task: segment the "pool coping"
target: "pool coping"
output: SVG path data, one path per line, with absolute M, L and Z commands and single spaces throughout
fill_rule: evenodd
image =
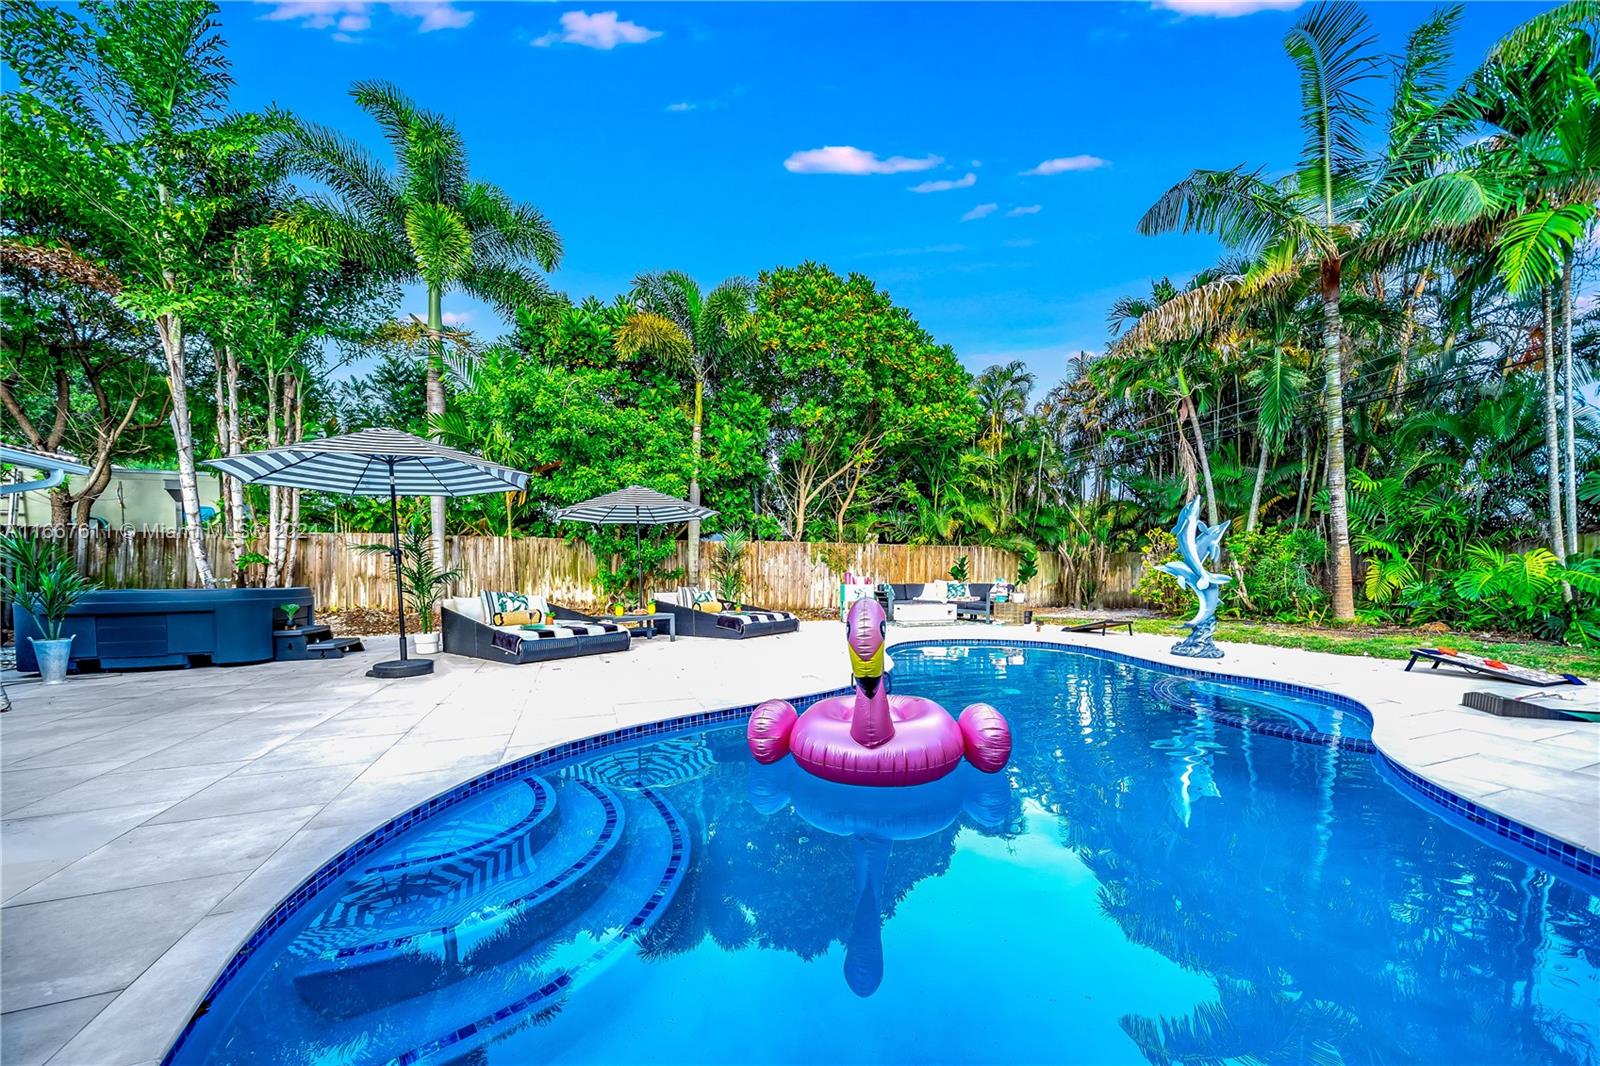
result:
M 162 1066 L 172 1064 L 214 1001 L 264 943 L 327 886 L 399 833 L 428 817 L 499 784 L 588 753 L 653 737 L 748 719 L 759 702 L 709 710 L 611 730 L 532 752 L 466 779 L 372 829 L 314 870 L 269 911 L 216 975 L 161 1058 Z M 1391 757 L 1374 741 L 1372 755 L 1393 779 L 1410 787 L 1400 793 L 1449 821 L 1462 822 L 1505 843 L 1508 851 L 1525 850 L 1524 860 L 1586 882 L 1600 879 L 1600 855 L 1487 809 L 1432 782 Z M 926 647 L 960 647 L 1041 648 L 1131 665 L 1178 677 L 1197 677 L 1327 702 L 1358 715 L 1375 725 L 1375 717 L 1365 704 L 1349 696 L 1302 684 L 1254 677 L 1202 667 L 1189 673 L 1180 665 L 1115 650 L 1076 643 L 995 635 L 982 637 L 909 638 L 890 643 L 889 652 Z M 1169 704 L 1174 710 L 1216 720 L 1231 727 L 1307 743 L 1329 744 L 1330 735 Z M 787 698 L 799 712 L 823 699 L 848 694 L 852 688 L 845 686 Z

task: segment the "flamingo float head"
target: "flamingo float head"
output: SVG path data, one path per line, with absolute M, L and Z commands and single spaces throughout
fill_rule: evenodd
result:
M 863 599 L 853 603 L 847 615 L 847 639 L 853 676 L 860 681 L 869 681 L 881 678 L 884 671 L 885 633 L 886 619 L 881 605 L 874 599 Z

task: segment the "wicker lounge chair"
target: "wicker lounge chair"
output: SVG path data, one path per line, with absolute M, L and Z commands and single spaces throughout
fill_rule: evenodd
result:
M 631 638 L 627 630 L 620 626 L 557 607 L 550 607 L 539 597 L 522 597 L 531 608 L 553 618 L 550 622 L 538 625 L 521 623 L 496 624 L 484 596 L 447 599 L 441 606 L 443 649 L 447 653 L 517 664 L 628 650 Z
M 1455 667 L 1467 672 L 1503 681 L 1538 687 L 1551 687 L 1563 685 L 1584 685 L 1581 680 L 1570 674 L 1561 674 L 1513 665 L 1449 648 L 1413 648 L 1405 670 L 1409 672 L 1418 661 L 1429 662 L 1431 669 L 1437 669 L 1441 664 Z
M 729 639 L 738 639 L 795 632 L 799 626 L 799 619 L 790 613 L 737 604 L 721 599 L 700 599 L 701 604 L 714 603 L 719 609 L 712 611 L 695 606 L 696 598 L 709 595 L 704 591 L 683 587 L 673 593 L 657 592 L 654 599 L 658 612 L 668 612 L 675 616 L 678 636 L 685 636 Z

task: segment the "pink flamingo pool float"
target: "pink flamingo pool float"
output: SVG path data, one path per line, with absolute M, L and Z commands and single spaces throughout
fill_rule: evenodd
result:
M 943 778 L 964 758 L 986 773 L 998 772 L 1008 760 L 1012 745 L 1009 724 L 996 708 L 979 702 L 968 706 L 955 719 L 940 705 L 925 698 L 889 694 L 884 686 L 885 615 L 875 600 L 861 600 L 852 605 L 847 617 L 847 640 L 854 682 L 852 694 L 819 701 L 801 716 L 788 701 L 770 700 L 755 708 L 746 730 L 749 748 L 758 762 L 769 765 L 790 753 L 802 768 L 817 777 L 845 784 L 899 786 L 922 784 Z

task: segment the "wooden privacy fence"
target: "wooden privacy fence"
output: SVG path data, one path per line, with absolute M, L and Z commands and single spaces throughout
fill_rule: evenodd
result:
M 1019 559 L 1010 551 L 981 546 L 751 542 L 745 552 L 746 598 L 753 603 L 784 610 L 825 610 L 836 606 L 840 577 L 821 558 L 871 581 L 923 582 L 945 578 L 958 557 L 966 554 L 971 581 L 1014 580 Z M 447 537 L 446 566 L 463 572 L 451 593 L 464 596 L 487 588 L 541 592 L 555 602 L 581 609 L 600 609 L 604 601 L 596 583 L 599 566 L 587 543 L 557 538 Z M 300 536 L 296 563 L 287 583 L 310 586 L 320 609 L 358 607 L 393 610 L 394 589 L 388 556 L 352 550 L 358 543 L 388 543 L 380 534 L 311 533 Z M 67 533 L 67 542 L 81 572 L 108 587 L 191 587 L 198 584 L 185 538 L 174 532 L 84 530 Z M 1138 555 L 1111 555 L 1097 584 L 1096 604 L 1108 606 L 1131 605 Z M 1029 605 L 1052 606 L 1063 603 L 1062 568 L 1056 555 L 1040 552 L 1037 561 L 1039 572 L 1027 585 Z M 232 576 L 232 542 L 213 532 L 204 537 L 217 576 Z M 687 547 L 682 541 L 663 569 L 685 568 Z M 722 546 L 706 540 L 701 546 L 707 571 Z M 259 566 L 251 574 L 259 581 Z

